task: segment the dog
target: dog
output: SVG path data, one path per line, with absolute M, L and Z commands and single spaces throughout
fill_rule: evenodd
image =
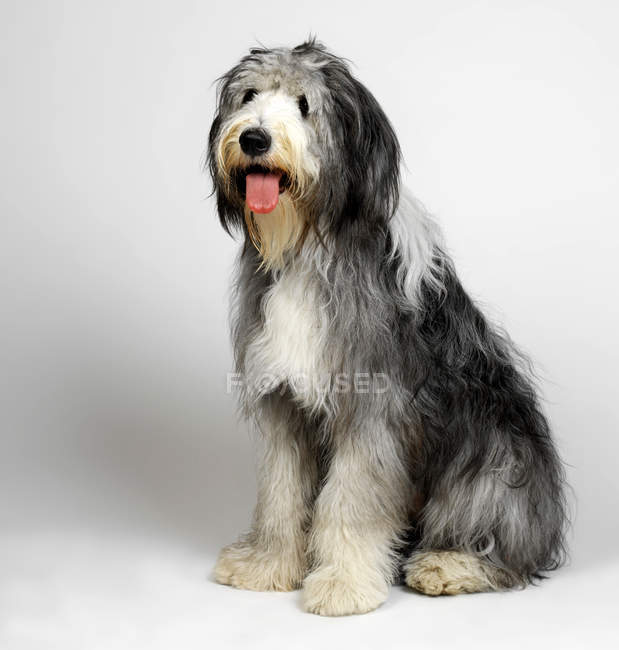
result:
M 461 286 L 434 219 L 401 184 L 400 147 L 393 128 L 374 96 L 352 75 L 347 61 L 311 39 L 295 48 L 255 48 L 219 80 L 216 114 L 210 131 L 207 158 L 222 227 L 243 236 L 232 300 L 232 332 L 242 412 L 258 431 L 262 447 L 256 508 L 250 532 L 222 550 L 213 573 L 217 582 L 251 590 L 293 590 L 302 587 L 303 608 L 312 613 L 335 616 L 370 612 L 386 600 L 390 586 L 400 578 L 412 589 L 430 595 L 467 593 L 523 587 L 564 563 L 566 516 L 564 470 L 538 399 L 530 367 L 505 334 L 491 324 Z

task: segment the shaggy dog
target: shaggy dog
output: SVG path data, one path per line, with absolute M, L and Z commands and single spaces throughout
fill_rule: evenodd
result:
M 565 518 L 562 468 L 525 362 L 505 335 L 492 327 L 461 286 L 434 221 L 400 183 L 400 148 L 392 127 L 373 95 L 352 75 L 346 62 L 312 40 L 292 49 L 254 49 L 220 79 L 217 111 L 210 133 L 208 155 L 222 226 L 244 233 L 234 293 L 233 338 L 244 413 L 257 426 L 264 446 L 252 531 L 222 551 L 214 571 L 218 582 L 252 590 L 290 590 L 302 587 L 304 608 L 317 614 L 339 615 L 369 612 L 385 601 L 390 586 L 400 575 L 411 588 L 430 595 L 499 590 L 527 584 L 562 562 Z

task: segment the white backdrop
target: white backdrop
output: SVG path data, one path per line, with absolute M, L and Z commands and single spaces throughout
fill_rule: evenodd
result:
M 67 648 L 276 647 L 353 640 L 359 646 L 442 647 L 467 640 L 506 648 L 551 641 L 559 647 L 605 646 L 612 629 L 611 606 L 619 570 L 618 311 L 617 302 L 619 211 L 619 5 L 613 1 L 341 2 L 116 2 L 4 1 L 1 6 L 0 301 L 2 412 L 0 468 L 0 643 L 5 648 L 54 647 Z M 220 229 L 201 164 L 214 104 L 213 81 L 259 39 L 265 45 L 295 45 L 312 31 L 334 51 L 352 60 L 357 74 L 383 105 L 399 135 L 413 191 L 438 216 L 466 287 L 536 361 L 549 413 L 578 503 L 572 542 L 572 565 L 538 588 L 519 593 L 432 600 L 395 588 L 387 605 L 367 617 L 328 622 L 300 613 L 297 595 L 249 594 L 215 585 L 208 576 L 218 548 L 247 526 L 254 498 L 253 449 L 225 386 L 231 359 L 227 329 L 227 283 L 236 245 Z

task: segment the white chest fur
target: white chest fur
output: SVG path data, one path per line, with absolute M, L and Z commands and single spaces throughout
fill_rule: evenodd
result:
M 310 408 L 320 406 L 326 399 L 326 383 L 330 376 L 330 365 L 325 360 L 328 320 L 325 307 L 321 303 L 315 279 L 309 274 L 290 269 L 280 275 L 263 299 L 262 306 L 264 317 L 264 325 L 248 346 L 245 361 L 245 375 L 250 392 L 261 394 L 268 392 L 284 382 L 288 385 L 297 399 Z

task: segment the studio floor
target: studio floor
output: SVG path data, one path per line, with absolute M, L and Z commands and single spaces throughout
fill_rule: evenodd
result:
M 169 485 L 161 478 L 160 465 L 174 461 L 169 450 L 159 448 L 158 462 L 151 462 L 148 473 L 136 461 L 132 471 L 104 472 L 105 462 L 78 477 L 73 463 L 64 472 L 46 473 L 38 467 L 22 468 L 5 488 L 2 506 L 12 517 L 11 533 L 3 532 L 0 543 L 0 647 L 10 650 L 50 649 L 77 650 L 232 648 L 504 648 L 592 648 L 599 650 L 618 647 L 617 592 L 619 561 L 585 551 L 584 545 L 576 542 L 571 564 L 538 586 L 515 592 L 431 598 L 399 586 L 392 589 L 387 603 L 371 614 L 337 619 L 322 618 L 302 612 L 299 593 L 250 593 L 215 584 L 211 573 L 218 549 L 248 523 L 252 501 L 251 480 L 239 481 L 230 471 L 226 480 L 218 471 L 200 475 L 200 455 L 187 453 L 185 468 Z M 224 505 L 214 485 L 201 494 L 194 488 L 198 482 L 219 484 L 222 492 L 237 483 L 240 489 Z M 251 466 L 249 446 L 236 457 L 243 471 Z M 18 492 L 22 496 L 20 513 L 7 507 Z M 160 484 L 159 493 L 148 486 Z M 212 460 L 224 470 L 217 457 Z
M 299 593 L 258 593 L 241 591 L 215 584 L 209 574 L 215 555 L 210 551 L 191 550 L 155 539 L 110 532 L 85 534 L 76 529 L 58 533 L 16 536 L 4 540 L 0 551 L 3 577 L 0 595 L 2 648 L 19 650 L 47 648 L 106 650 L 125 648 L 320 648 L 345 647 L 368 648 L 616 648 L 618 643 L 616 585 L 619 578 L 619 565 L 568 568 L 540 586 L 520 592 L 436 598 L 423 597 L 403 587 L 394 587 L 387 602 L 374 613 L 331 620 L 306 614 L 299 607 Z

